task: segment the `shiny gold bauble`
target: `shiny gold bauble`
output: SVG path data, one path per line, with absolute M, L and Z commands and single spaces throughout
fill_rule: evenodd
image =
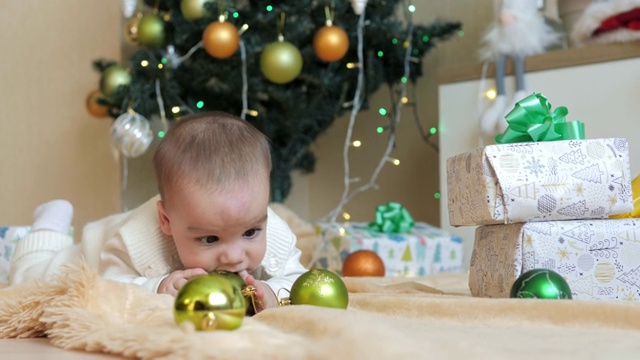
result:
M 165 40 L 165 35 L 164 22 L 159 15 L 150 13 L 143 15 L 139 21 L 137 29 L 137 40 L 140 45 L 149 47 L 162 46 Z
M 357 277 L 361 277 L 368 276 L 379 277 L 385 275 L 385 265 L 379 255 L 373 251 L 369 250 L 357 250 L 346 257 L 343 263 L 342 272 L 342 276 Z
M 299 50 L 292 44 L 286 41 L 278 41 L 267 45 L 261 55 L 260 62 L 260 68 L 264 76 L 269 80 L 278 84 L 285 84 L 295 79 L 301 72 L 303 65 L 303 59 Z
M 138 38 L 138 28 L 140 20 L 143 16 L 142 13 L 137 13 L 136 15 L 130 18 L 125 22 L 124 29 L 124 36 L 128 43 L 135 46 L 139 45 Z
M 206 13 L 205 3 L 213 2 L 212 0 L 181 0 L 180 6 L 181 12 L 184 18 L 190 21 L 193 21 L 202 18 Z
M 346 33 L 341 27 L 331 25 L 333 26 L 325 26 L 317 30 L 314 36 L 313 43 L 313 48 L 316 55 L 321 59 L 327 62 L 331 62 L 339 60 L 343 58 L 349 48 L 349 39 Z
M 100 81 L 100 89 L 104 95 L 108 97 L 112 95 L 116 91 L 119 86 L 128 86 L 131 82 L 131 76 L 128 70 L 120 65 L 115 64 L 108 67 L 102 74 Z
M 240 327 L 244 318 L 246 309 L 246 301 L 241 292 L 240 288 L 223 275 L 209 274 L 195 277 L 189 280 L 177 293 L 174 304 L 174 321 L 179 325 L 186 321 L 193 324 L 196 330 L 233 330 Z
M 290 296 L 290 302 L 294 305 L 299 305 L 303 304 L 327 307 L 346 309 L 348 305 L 348 291 L 344 283 L 340 277 L 331 271 L 323 269 L 313 269 L 302 274 L 292 285 Z
M 103 118 L 109 116 L 109 110 L 107 106 L 101 104 L 97 101 L 102 95 L 101 91 L 97 89 L 89 93 L 86 99 L 86 106 L 89 113 L 94 117 L 99 118 Z
M 207 53 L 213 57 L 221 59 L 227 58 L 233 55 L 237 50 L 239 46 L 240 38 L 238 31 L 234 25 L 226 21 L 216 21 L 207 26 L 204 31 L 202 39 L 204 48 Z

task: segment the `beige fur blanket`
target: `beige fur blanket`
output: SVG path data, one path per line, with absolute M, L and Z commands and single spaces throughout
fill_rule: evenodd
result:
M 345 310 L 299 305 L 270 309 L 245 320 L 241 328 L 234 331 L 192 332 L 177 327 L 173 320 L 173 297 L 151 294 L 139 287 L 104 280 L 84 267 L 69 267 L 66 274 L 53 283 L 24 285 L 0 289 L 0 338 L 49 337 L 53 345 L 63 348 L 106 353 L 139 358 L 294 359 L 459 359 L 467 358 L 517 359 L 535 359 L 550 357 L 557 359 L 638 358 L 640 351 L 640 305 L 622 302 L 615 303 L 576 301 L 496 299 L 469 298 L 466 288 L 466 274 L 443 274 L 417 279 L 369 278 L 345 278 L 350 294 L 349 308 Z

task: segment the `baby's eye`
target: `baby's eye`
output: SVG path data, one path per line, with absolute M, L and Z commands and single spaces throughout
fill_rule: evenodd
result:
M 212 244 L 218 241 L 219 240 L 218 236 L 207 236 L 199 239 L 204 244 Z
M 248 230 L 242 235 L 247 238 L 252 238 L 256 236 L 260 230 L 261 229 L 249 229 L 251 230 Z

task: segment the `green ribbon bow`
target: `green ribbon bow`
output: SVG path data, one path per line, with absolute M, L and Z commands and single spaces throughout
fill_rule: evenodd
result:
M 585 138 L 584 122 L 576 121 L 565 122 L 565 118 L 568 113 L 568 109 L 564 106 L 556 108 L 553 112 L 550 111 L 551 105 L 543 94 L 535 93 L 517 102 L 513 110 L 508 113 L 505 118 L 509 125 L 505 132 L 496 136 L 494 141 L 498 144 L 562 140 L 577 140 Z
M 381 205 L 376 208 L 375 220 L 367 225 L 368 230 L 390 234 L 391 233 L 405 233 L 411 230 L 415 223 L 407 210 L 397 202 L 390 202 L 385 205 Z

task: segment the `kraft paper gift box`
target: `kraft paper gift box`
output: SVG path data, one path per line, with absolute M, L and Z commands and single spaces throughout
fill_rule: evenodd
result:
M 471 258 L 469 274 L 469 285 L 472 296 L 502 298 L 509 297 L 512 284 L 522 274 L 530 269 L 544 268 L 556 271 L 566 279 L 571 289 L 573 299 L 600 300 L 624 300 L 640 302 L 640 219 L 626 219 L 582 220 L 522 223 L 515 224 L 481 226 L 476 229 L 475 243 Z
M 321 236 L 321 241 L 311 262 L 310 268 L 321 268 L 330 270 L 338 274 L 342 274 L 342 265 L 344 260 L 350 253 L 362 249 L 375 251 L 382 258 L 386 271 L 385 276 L 392 277 L 403 277 L 422 276 L 439 272 L 457 272 L 462 271 L 463 252 L 462 239 L 441 229 L 425 223 L 416 223 L 408 233 L 390 234 L 369 230 L 366 223 L 325 223 L 317 225 L 317 229 Z
M 609 215 L 629 212 L 632 208 L 631 182 L 627 140 L 622 138 L 607 138 L 605 139 L 569 140 L 491 145 L 449 158 L 447 162 L 447 180 L 449 217 L 451 226 L 502 224 L 537 221 L 605 218 Z

